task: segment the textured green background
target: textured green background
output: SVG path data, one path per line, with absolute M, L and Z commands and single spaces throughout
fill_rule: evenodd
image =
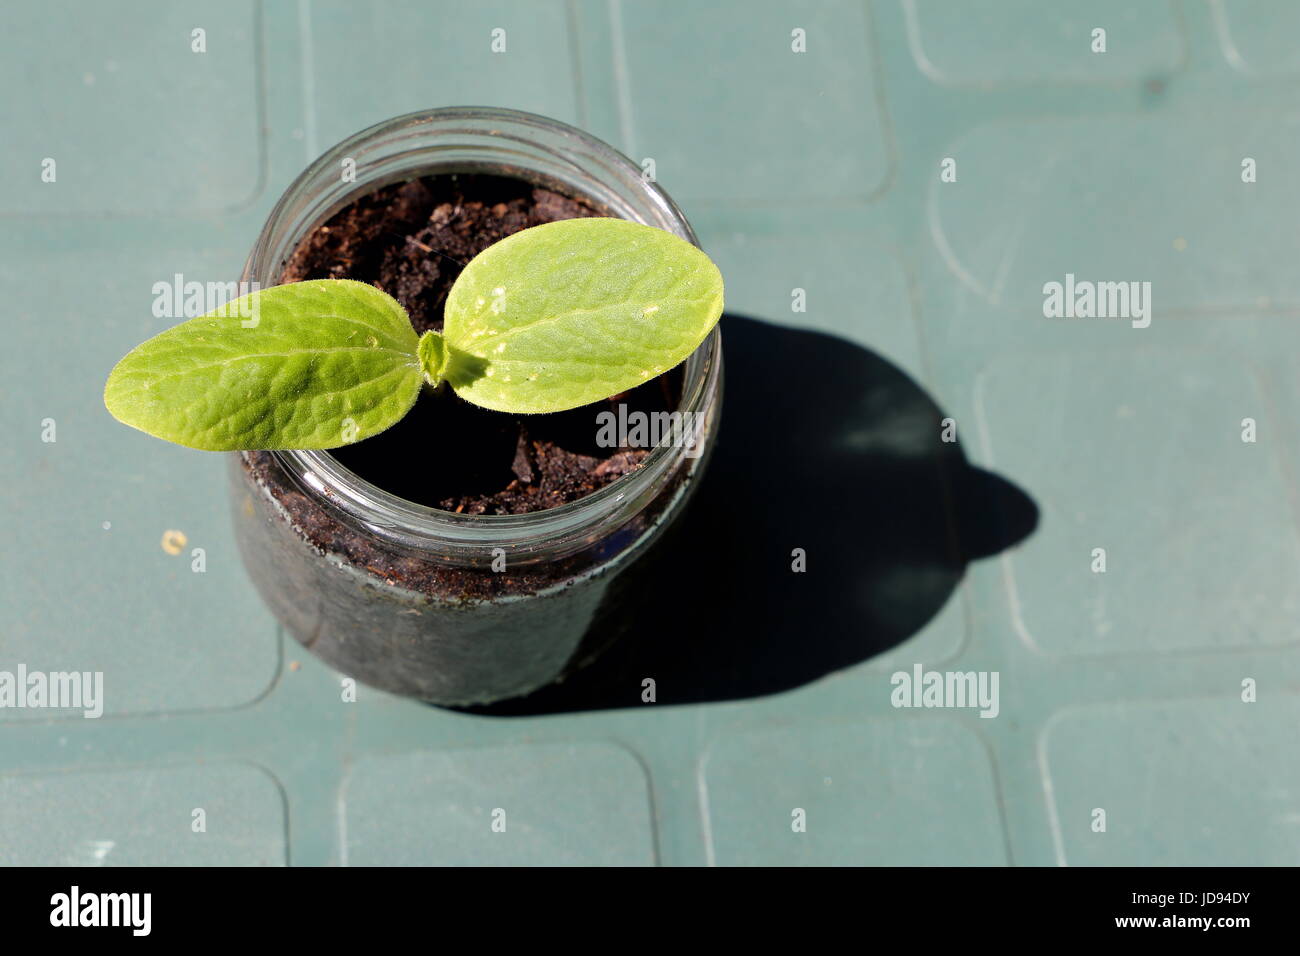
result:
M 9 9 L 0 65 L 0 281 L 4 302 L 0 669 L 104 670 L 108 713 L 100 720 L 0 709 L 0 864 L 745 863 L 1300 863 L 1298 435 L 1297 282 L 1299 5 L 1281 2 L 937 2 L 381 2 L 43 3 Z M 939 615 L 890 654 L 786 693 L 738 703 L 664 706 L 509 720 L 446 713 L 363 689 L 356 703 L 342 703 L 338 678 L 281 635 L 245 580 L 227 523 L 223 462 L 114 426 L 99 401 L 104 376 L 118 356 L 168 323 L 151 316 L 152 284 L 178 273 L 203 280 L 234 279 L 271 204 L 310 159 L 345 135 L 403 111 L 464 103 L 522 108 L 578 124 L 655 166 L 725 272 L 730 312 L 842 335 L 907 370 L 956 421 L 969 458 L 1024 487 L 1041 511 L 1039 530 L 1016 550 L 974 563 Z M 889 673 L 913 665 L 1001 672 L 1001 715 L 892 709 Z M 1044 320 L 1041 284 L 1064 276 L 1153 282 L 1154 323 Z M 166 528 L 206 551 L 206 574 L 159 547 Z M 1093 26 L 1108 29 L 1108 53 L 1088 51 Z M 939 162 L 957 158 L 958 182 L 939 183 Z M 1096 546 L 1108 548 L 1107 574 L 1088 571 Z M 1108 833 L 1091 832 L 1091 808 L 1107 808 Z M 1257 159 L 1258 183 L 1240 182 L 1244 156 Z M 40 182 L 42 158 L 57 159 L 57 183 Z M 507 809 L 507 833 L 490 832 L 492 808 Z M 206 29 L 208 53 L 190 52 L 192 28 Z M 1258 680 L 1258 703 L 1239 701 L 1245 677 Z M 808 832 L 791 832 L 791 808 L 807 810 Z M 807 53 L 790 52 L 791 29 L 807 31 Z M 1239 440 L 1244 417 L 1258 421 L 1257 443 Z M 791 313 L 794 287 L 807 290 L 807 313 Z M 194 807 L 207 811 L 207 833 L 190 832 Z M 507 53 L 490 52 L 495 27 L 506 29 Z M 57 443 L 40 441 L 45 418 L 57 421 Z

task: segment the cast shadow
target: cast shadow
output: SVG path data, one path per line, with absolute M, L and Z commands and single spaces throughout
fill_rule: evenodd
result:
M 919 632 L 948 601 L 969 562 L 995 554 L 1025 539 L 1037 525 L 1038 509 L 1025 493 L 1003 478 L 968 464 L 959 444 L 972 423 L 958 423 L 958 442 L 942 441 L 944 413 L 908 375 L 879 355 L 838 337 L 730 315 L 723 317 L 725 394 L 718 445 L 684 521 L 678 521 L 644 583 L 617 598 L 637 605 L 634 622 L 602 656 L 564 681 L 522 699 L 467 710 L 482 715 L 517 716 L 642 706 L 643 680 L 653 678 L 657 704 L 675 704 L 748 698 L 789 690 L 894 648 Z M 806 553 L 806 572 L 792 571 L 796 547 Z

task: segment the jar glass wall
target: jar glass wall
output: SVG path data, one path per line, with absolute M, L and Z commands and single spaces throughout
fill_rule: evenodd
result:
M 556 508 L 519 515 L 459 515 L 402 499 L 362 479 L 327 452 L 242 453 L 232 456 L 231 475 L 237 538 L 251 578 L 274 613 L 298 640 L 339 671 L 383 689 L 446 705 L 479 704 L 521 695 L 550 683 L 592 656 L 623 629 L 640 567 L 653 559 L 656 542 L 683 509 L 714 442 L 721 390 L 720 334 L 716 329 L 685 363 L 679 411 L 698 417 L 701 427 L 694 445 L 667 443 L 652 449 L 639 468 L 589 495 Z M 627 158 L 579 130 L 535 115 L 497 109 L 455 108 L 406 115 L 363 131 L 321 156 L 290 187 L 271 214 L 249 257 L 242 279 L 266 287 L 279 283 L 287 260 L 309 234 L 349 201 L 391 183 L 436 174 L 485 173 L 519 179 L 583 200 L 601 212 L 665 229 L 694 242 L 694 232 L 671 200 Z M 355 164 L 355 182 L 340 175 L 346 159 Z

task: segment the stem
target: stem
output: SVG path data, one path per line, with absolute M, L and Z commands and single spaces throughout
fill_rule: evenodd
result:
M 443 336 L 434 330 L 428 330 L 421 336 L 418 343 L 417 354 L 427 385 L 436 387 L 442 382 L 447 362 L 447 350 Z

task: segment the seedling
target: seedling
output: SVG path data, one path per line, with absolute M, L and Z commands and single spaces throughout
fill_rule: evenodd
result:
M 694 245 L 665 231 L 619 219 L 585 218 L 555 222 L 520 231 L 483 251 L 466 266 L 447 295 L 443 329 L 418 336 L 399 302 L 363 282 L 331 279 L 303 281 L 262 290 L 161 333 L 132 350 L 113 368 L 104 391 L 107 410 L 127 425 L 183 446 L 212 451 L 334 448 L 372 437 L 400 421 L 414 405 L 422 387 L 446 385 L 468 402 L 497 411 L 526 414 L 563 411 L 617 395 L 685 361 L 714 327 L 723 309 L 723 281 L 715 264 Z

